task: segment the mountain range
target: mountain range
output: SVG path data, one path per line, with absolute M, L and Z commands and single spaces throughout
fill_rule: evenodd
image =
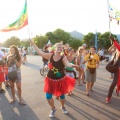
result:
M 71 31 L 73 32 L 69 32 L 72 37 L 79 38 L 81 41 L 82 39 L 84 36 L 85 35 L 81 33 L 76 31 Z M 117 37 L 120 43 L 120 34 L 116 34 Z
M 82 40 L 84 36 L 85 35 L 77 31 L 73 31 L 68 33 L 72 36 L 71 37 L 77 38 L 81 40 Z M 120 34 L 116 34 L 117 37 L 120 43 Z M 27 39 L 22 40 L 25 41 L 29 39 Z
M 73 32 L 69 32 L 71 36 L 71 37 L 78 38 L 79 38 L 81 41 L 84 36 L 83 34 L 76 31 L 71 31 Z

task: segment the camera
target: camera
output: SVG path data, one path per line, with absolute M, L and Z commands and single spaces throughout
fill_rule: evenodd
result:
M 87 60 L 91 62 L 93 60 L 91 58 Z

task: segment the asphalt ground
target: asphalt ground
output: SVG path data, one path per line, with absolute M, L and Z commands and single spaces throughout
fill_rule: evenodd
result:
M 26 103 L 26 105 L 19 105 L 18 103 L 17 90 L 16 93 L 16 102 L 13 104 L 8 104 L 11 99 L 11 95 L 10 88 L 6 89 L 4 84 L 3 83 L 3 88 L 4 88 L 6 92 L 2 94 L 0 94 L 0 120 L 52 120 L 103 120 L 120 120 L 120 94 L 117 98 L 115 91 L 114 91 L 110 105 L 105 103 L 105 99 L 107 95 L 109 87 L 113 79 L 109 79 L 110 73 L 108 73 L 105 69 L 106 62 L 101 63 L 98 70 L 97 71 L 97 79 L 95 84 L 93 88 L 95 90 L 89 94 L 91 94 L 90 98 L 85 95 L 85 84 L 82 85 L 84 86 L 77 86 L 77 83 L 76 85 L 72 96 L 67 96 L 66 94 L 66 101 L 65 106 L 69 113 L 70 114 L 64 115 L 60 109 L 60 102 L 53 96 L 55 104 L 55 106 L 57 110 L 55 116 L 55 118 L 49 118 L 50 107 L 47 102 L 45 97 L 45 93 L 43 91 L 44 81 L 44 77 L 46 76 L 41 76 L 39 72 L 40 66 L 42 64 L 42 60 L 40 56 L 28 56 L 28 61 L 26 64 L 21 66 L 22 74 L 22 94 L 23 98 Z

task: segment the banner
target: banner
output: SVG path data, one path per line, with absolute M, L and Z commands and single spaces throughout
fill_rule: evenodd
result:
M 120 11 L 113 7 L 111 5 L 109 2 L 110 1 L 107 1 L 108 5 L 108 11 L 110 19 L 110 20 L 114 19 L 118 21 L 118 25 L 119 24 L 120 16 Z

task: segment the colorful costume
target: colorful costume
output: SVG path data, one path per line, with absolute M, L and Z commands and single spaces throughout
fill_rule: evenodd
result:
M 75 85 L 75 79 L 74 79 L 70 77 L 65 75 L 64 70 L 65 67 L 62 61 L 63 57 L 62 55 L 60 59 L 61 60 L 55 61 L 53 59 L 54 54 L 53 54 L 50 59 L 50 61 L 49 66 L 48 64 L 49 70 L 47 76 L 45 79 L 44 92 L 55 95 L 56 96 L 60 96 L 68 93 L 73 90 L 73 89 Z
M 117 84 L 116 82 L 117 86 L 117 90 L 116 88 L 117 97 L 120 91 L 120 60 L 119 62 L 119 71 L 117 77 Z M 109 38 L 112 40 L 112 41 L 114 45 L 118 50 L 120 53 L 120 46 L 116 40 L 112 37 Z

